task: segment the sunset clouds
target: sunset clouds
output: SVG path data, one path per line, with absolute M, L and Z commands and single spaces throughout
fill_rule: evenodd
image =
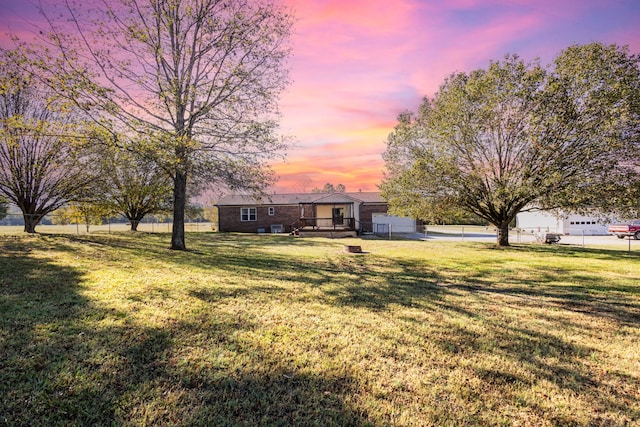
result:
M 292 42 L 294 51 L 290 63 L 292 84 L 281 99 L 282 131 L 295 139 L 285 162 L 277 162 L 272 165 L 281 178 L 276 191 L 308 191 L 327 182 L 344 184 L 349 191 L 375 191 L 383 175 L 384 165 L 381 158 L 387 136 L 393 128 L 398 112 L 416 109 L 424 95 L 433 95 L 448 74 L 484 67 L 508 53 L 516 53 L 528 61 L 538 57 L 547 65 L 561 49 L 571 44 L 598 41 L 630 46 L 632 52 L 640 52 L 640 2 L 635 0 L 410 0 L 282 0 L 295 13 L 296 21 Z M 7 32 L 19 33 L 26 41 L 25 30 L 31 29 L 24 23 L 39 19 L 31 4 L 10 0 L 0 0 L 2 45 L 6 46 Z
M 598 1 L 451 0 L 431 1 L 288 1 L 298 19 L 293 41 L 295 50 L 292 65 L 293 84 L 282 100 L 283 130 L 295 137 L 298 142 L 285 163 L 273 165 L 281 177 L 278 190 L 300 191 L 310 180 L 320 188 L 325 182 L 342 183 L 350 190 L 376 190 L 383 175 L 384 165 L 381 158 L 386 138 L 393 128 L 397 114 L 406 109 L 416 109 L 424 95 L 433 95 L 446 76 L 456 71 L 467 71 L 482 67 L 508 53 L 516 53 L 528 61 L 538 57 L 548 64 L 560 50 L 571 44 L 595 41 L 630 45 L 632 51 L 640 52 L 640 3 L 632 0 L 612 2 L 606 0 Z

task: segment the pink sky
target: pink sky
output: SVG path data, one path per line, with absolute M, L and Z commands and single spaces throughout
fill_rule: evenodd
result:
M 287 0 L 283 0 L 295 13 L 297 19 L 293 37 L 294 53 L 290 61 L 292 84 L 281 100 L 282 130 L 296 141 L 284 161 L 272 164 L 281 179 L 275 189 L 279 192 L 308 191 L 325 183 L 344 184 L 348 191 L 375 191 L 383 176 L 384 166 L 381 156 L 385 149 L 385 140 L 395 124 L 398 113 L 406 109 L 415 110 L 424 95 L 433 95 L 446 76 L 456 71 L 466 71 L 487 66 L 490 60 L 500 59 L 507 53 L 516 53 L 527 60 L 539 57 L 546 64 L 561 50 L 571 44 L 598 41 L 629 46 L 632 52 L 640 52 L 640 0 Z M 6 40 L 6 32 L 22 33 L 28 26 L 24 23 L 37 17 L 31 4 L 22 1 L 0 0 L 0 36 Z

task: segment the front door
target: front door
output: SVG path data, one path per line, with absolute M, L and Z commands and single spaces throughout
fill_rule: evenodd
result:
M 334 208 L 333 207 L 332 212 L 333 225 L 344 225 L 344 208 Z

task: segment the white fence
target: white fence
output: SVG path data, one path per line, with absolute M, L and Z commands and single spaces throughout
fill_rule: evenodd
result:
M 70 224 L 52 224 L 51 216 L 47 216 L 45 220 L 36 226 L 36 231 L 40 233 L 55 234 L 84 234 L 98 232 L 103 233 L 128 231 L 132 228 L 129 222 L 117 221 L 113 221 L 108 218 L 103 219 L 101 224 L 87 224 L 80 218 L 72 220 Z M 18 234 L 24 231 L 23 218 L 22 214 L 8 214 L 0 224 L 0 234 Z M 160 233 L 171 233 L 173 224 L 169 221 L 162 222 L 155 220 L 146 218 L 138 224 L 137 231 L 143 232 Z M 215 230 L 216 224 L 214 223 L 199 221 L 190 221 L 188 218 L 185 222 L 185 232 L 203 232 Z

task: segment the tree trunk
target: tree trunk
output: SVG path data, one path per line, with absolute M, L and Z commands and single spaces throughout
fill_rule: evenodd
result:
M 140 221 L 135 219 L 130 219 L 131 232 L 132 231 L 137 231 L 138 226 Z
M 24 224 L 24 232 L 29 233 L 36 233 L 35 228 L 38 224 L 40 221 L 42 217 L 40 215 L 30 214 L 23 214 Z
M 497 234 L 497 245 L 502 247 L 503 246 L 510 246 L 509 243 L 509 223 L 505 224 L 507 225 L 503 224 L 497 226 L 498 233 Z
M 174 181 L 173 222 L 171 245 L 171 249 L 176 250 L 186 250 L 184 231 L 184 225 L 186 201 L 186 191 L 187 177 L 186 173 L 177 172 Z

